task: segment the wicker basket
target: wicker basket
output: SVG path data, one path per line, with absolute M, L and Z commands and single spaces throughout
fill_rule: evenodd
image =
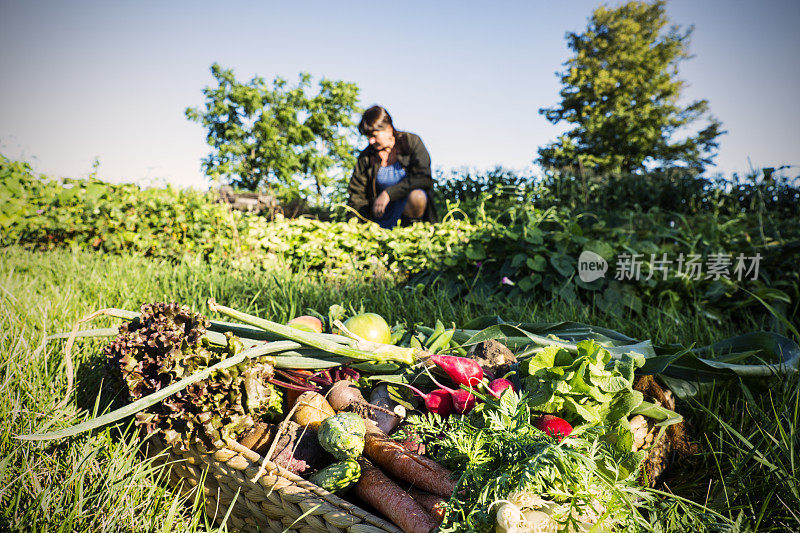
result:
M 229 441 L 226 447 L 210 452 L 191 444 L 186 451 L 166 444 L 156 435 L 151 435 L 146 444 L 148 457 L 156 457 L 157 463 L 169 469 L 169 483 L 186 495 L 192 495 L 200 486 L 203 492 L 206 514 L 219 525 L 230 510 L 226 523 L 236 531 L 258 531 L 316 533 L 324 532 L 339 533 L 403 533 L 400 529 L 271 462 L 265 462 L 259 454 L 233 441 Z

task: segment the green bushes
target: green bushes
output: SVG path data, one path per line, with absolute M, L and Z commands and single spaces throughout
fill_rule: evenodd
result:
M 324 277 L 375 276 L 405 283 L 410 287 L 440 286 L 450 296 L 479 300 L 499 296 L 543 297 L 545 301 L 590 304 L 610 314 L 640 313 L 645 306 L 653 306 L 675 319 L 687 306 L 722 317 L 721 313 L 765 302 L 793 320 L 798 314 L 800 278 L 794 263 L 800 252 L 800 228 L 779 210 L 723 213 L 718 209 L 685 214 L 652 208 L 648 211 L 613 207 L 612 203 L 590 212 L 556 204 L 544 210 L 550 189 L 537 189 L 540 201 L 529 204 L 506 203 L 503 211 L 493 213 L 482 204 L 474 208 L 479 214 L 472 222 L 455 210 L 441 223 L 386 230 L 372 224 L 321 221 L 307 218 L 266 220 L 262 217 L 233 212 L 206 193 L 168 189 L 142 189 L 133 185 L 111 185 L 95 180 L 48 180 L 34 176 L 27 165 L 2 159 L 0 167 L 0 242 L 40 249 L 67 246 L 179 260 L 187 256 L 240 268 L 283 269 Z M 608 263 L 604 278 L 583 282 L 577 272 L 578 259 L 583 251 L 592 251 Z M 683 263 L 693 258 L 702 270 L 690 272 Z M 496 180 L 510 180 L 509 175 L 497 175 Z M 741 257 L 745 270 L 736 270 Z M 716 260 L 716 274 L 709 265 Z
M 207 193 L 170 188 L 160 189 L 142 189 L 135 185 L 112 185 L 98 180 L 50 179 L 34 176 L 27 164 L 0 158 L 0 242 L 4 245 L 18 243 L 45 250 L 58 246 L 75 246 L 115 253 L 125 252 L 157 257 L 179 258 L 187 254 L 200 256 L 208 260 L 219 260 L 231 256 L 238 231 L 245 228 L 240 215 L 213 201 Z
M 732 179 L 716 176 L 701 176 L 690 170 L 677 168 L 656 170 L 640 174 L 610 174 L 601 176 L 569 169 L 548 172 L 542 176 L 515 173 L 497 166 L 493 171 L 477 172 L 465 169 L 436 173 L 437 201 L 442 205 L 456 206 L 473 216 L 483 207 L 490 216 L 496 216 L 515 206 L 522 204 L 532 204 L 541 209 L 552 207 L 583 211 L 631 210 L 648 211 L 654 209 L 690 215 L 705 213 L 730 217 L 742 213 L 763 213 L 773 220 L 800 218 L 800 177 L 791 178 L 770 168 L 743 177 L 735 174 Z

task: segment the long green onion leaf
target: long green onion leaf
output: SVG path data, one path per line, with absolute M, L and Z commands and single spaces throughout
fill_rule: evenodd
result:
M 241 339 L 249 339 L 267 341 L 274 341 L 286 339 L 284 336 L 260 328 L 244 326 L 245 325 L 222 321 L 210 320 L 211 324 L 209 330 L 223 333 L 227 332 L 231 332 Z M 338 335 L 320 333 L 316 334 L 335 343 L 352 346 L 355 342 L 351 339 L 340 335 Z
M 358 347 L 371 346 L 371 350 L 364 350 L 340 344 L 329 340 L 319 334 L 304 331 L 260 318 L 218 304 L 211 298 L 208 303 L 209 309 L 240 321 L 276 334 L 284 338 L 316 348 L 320 349 L 335 355 L 363 361 L 396 361 L 412 365 L 414 361 L 414 355 L 417 350 L 413 348 L 407 348 L 375 343 L 356 343 Z

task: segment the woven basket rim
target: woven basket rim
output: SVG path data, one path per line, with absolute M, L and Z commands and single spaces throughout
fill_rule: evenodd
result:
M 211 461 L 218 464 L 225 464 L 214 457 L 217 452 L 227 450 L 243 457 L 249 461 L 257 468 L 262 478 L 266 475 L 277 475 L 289 481 L 294 485 L 346 513 L 354 516 L 371 526 L 393 533 L 404 533 L 397 526 L 324 489 L 281 466 L 271 461 L 265 461 L 263 456 L 249 448 L 240 444 L 229 437 L 225 442 L 225 447 L 212 450 L 208 450 L 198 443 L 181 442 L 188 451 L 205 456 Z M 178 448 L 164 440 L 158 431 L 145 435 L 143 442 L 152 441 L 156 447 L 162 448 L 158 452 Z M 251 483 L 254 479 L 242 472 Z

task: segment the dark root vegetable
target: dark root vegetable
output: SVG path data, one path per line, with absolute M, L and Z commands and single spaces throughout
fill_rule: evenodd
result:
M 457 485 L 452 476 L 452 472 L 431 459 L 409 451 L 400 443 L 390 439 L 373 424 L 367 421 L 367 429 L 365 440 L 364 455 L 394 477 L 408 482 L 426 491 L 449 499 Z
M 407 491 L 417 502 L 421 504 L 426 511 L 430 513 L 432 517 L 437 523 L 441 523 L 444 517 L 446 510 L 446 500 L 442 497 L 425 492 L 412 487 Z
M 289 422 L 285 430 L 281 433 L 271 458 L 272 462 L 300 475 L 319 469 L 331 461 L 331 457 L 325 451 L 319 443 L 315 432 L 309 431 L 294 422 Z M 278 425 L 259 422 L 239 440 L 240 444 L 263 456 L 269 450 L 278 431 Z
M 428 533 L 438 525 L 421 504 L 369 462 L 362 458 L 358 460 L 361 470 L 361 475 L 355 487 L 355 493 L 360 499 L 373 507 L 402 529 L 406 533 Z
M 397 417 L 399 422 L 400 417 L 390 410 L 368 403 L 364 398 L 359 388 L 352 382 L 348 380 L 339 380 L 332 386 L 327 395 L 327 399 L 331 406 L 337 411 L 348 411 L 353 412 L 359 415 L 363 418 L 368 419 L 377 424 L 379 417 L 376 413 Z
M 393 414 L 389 414 L 380 410 L 373 410 L 374 421 L 378 427 L 386 433 L 389 434 L 396 428 L 405 416 L 406 412 L 404 407 L 393 399 L 386 383 L 382 383 L 374 387 L 370 395 L 370 404 L 389 411 Z

